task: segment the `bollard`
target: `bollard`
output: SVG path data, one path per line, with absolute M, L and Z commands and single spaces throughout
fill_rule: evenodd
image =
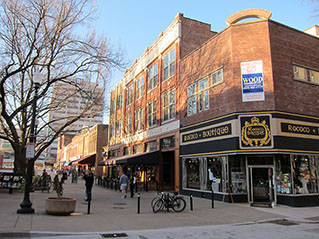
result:
M 91 193 L 88 193 L 88 205 L 87 214 L 90 214 L 90 210 L 91 200 Z
M 212 187 L 212 208 L 214 208 L 214 191 Z
M 190 210 L 193 211 L 193 196 L 194 195 L 190 194 Z
M 140 193 L 138 193 L 137 196 L 137 213 L 140 214 Z

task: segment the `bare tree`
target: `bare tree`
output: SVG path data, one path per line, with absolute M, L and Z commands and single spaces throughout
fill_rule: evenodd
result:
M 37 97 L 36 117 L 38 121 L 38 127 L 37 132 L 43 131 L 54 123 L 60 122 L 59 127 L 54 129 L 46 138 L 41 138 L 36 141 L 35 161 L 45 149 L 63 132 L 70 129 L 70 125 L 81 118 L 91 117 L 104 106 L 103 97 L 105 85 L 113 68 L 122 66 L 122 56 L 120 51 L 109 45 L 105 37 L 98 37 L 93 30 L 90 34 L 85 33 L 83 37 L 78 34 L 93 21 L 94 13 L 94 2 L 87 0 L 2 0 L 0 11 L 0 105 L 1 119 L 0 138 L 7 140 L 11 143 L 15 153 L 15 160 L 14 164 L 16 172 L 25 173 L 26 165 L 26 145 L 30 136 L 33 100 L 35 96 L 35 72 L 40 72 L 42 76 L 42 81 L 39 86 Z M 80 96 L 85 106 L 79 113 L 65 117 L 52 119 L 47 116 L 50 111 L 62 109 L 65 101 L 71 101 L 73 96 Z M 60 89 L 66 88 L 61 94 L 55 94 L 55 99 L 51 94 L 59 85 Z

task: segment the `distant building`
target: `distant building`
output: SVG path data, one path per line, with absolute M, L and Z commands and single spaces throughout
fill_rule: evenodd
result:
M 57 164 L 59 164 L 60 168 L 67 168 L 86 169 L 90 168 L 94 170 L 96 176 L 102 176 L 102 167 L 97 167 L 98 163 L 102 161 L 104 152 L 103 147 L 107 146 L 108 140 L 108 125 L 99 124 L 92 127 L 87 127 L 82 129 L 81 133 L 71 138 L 68 136 L 61 135 L 58 140 L 57 160 Z
M 47 134 L 51 135 L 65 123 L 67 117 L 78 115 L 81 113 L 86 106 L 86 96 L 81 94 L 77 93 L 77 89 L 68 85 L 61 83 L 57 83 L 59 84 L 55 84 L 51 95 L 51 99 L 49 115 L 49 121 L 58 120 L 57 122 L 50 124 L 50 128 L 48 128 Z M 62 134 L 72 137 L 81 132 L 83 127 L 91 127 L 97 124 L 101 124 L 103 120 L 104 100 L 104 88 L 95 88 L 95 95 L 99 95 L 99 103 L 97 103 L 89 113 L 91 115 L 88 117 L 79 119 L 78 121 L 74 123 L 65 130 Z M 58 140 L 55 140 L 46 151 L 46 158 L 47 162 L 54 163 L 57 156 Z M 76 83 L 76 84 L 87 89 L 93 89 L 98 86 L 94 83 L 84 81 L 80 81 Z M 74 96 L 64 99 L 66 92 L 69 96 L 71 91 L 74 91 Z

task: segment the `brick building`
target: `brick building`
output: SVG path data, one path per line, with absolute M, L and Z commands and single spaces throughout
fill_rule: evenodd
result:
M 179 105 L 179 75 L 180 59 L 217 33 L 211 32 L 209 24 L 186 18 L 182 14 L 178 14 L 172 23 L 144 53 L 125 73 L 123 79 L 111 92 L 110 119 L 110 130 L 108 152 L 108 159 L 103 164 L 106 177 L 117 178 L 123 168 L 128 169 L 128 173 L 137 175 L 139 182 L 147 188 L 174 189 L 178 192 L 180 171 L 179 166 L 179 131 L 180 124 Z
M 235 14 L 226 20 L 228 27 L 214 36 L 198 48 L 183 58 L 180 62 L 180 182 L 182 193 L 211 198 L 213 188 L 215 199 L 228 201 L 247 202 L 252 204 L 265 203 L 271 205 L 278 203 L 294 206 L 319 205 L 319 94 L 319 38 L 271 20 L 271 12 L 259 9 L 248 9 Z M 318 33 L 318 27 L 314 26 L 308 33 Z M 258 20 L 246 21 L 251 17 L 256 17 Z
M 79 169 L 84 169 L 93 168 L 95 176 L 102 176 L 102 168 L 97 167 L 98 163 L 103 160 L 103 147 L 107 146 L 108 140 L 108 125 L 99 124 L 89 128 L 83 128 L 81 133 L 71 138 L 65 135 L 60 136 L 58 141 L 57 162 L 62 166 L 71 169 L 71 167 Z

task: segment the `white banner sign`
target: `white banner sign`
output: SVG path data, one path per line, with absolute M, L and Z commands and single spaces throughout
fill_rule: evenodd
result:
M 263 69 L 263 65 L 261 60 L 257 60 L 259 61 L 243 62 L 241 64 L 241 72 L 242 92 L 242 96 L 243 102 L 256 101 L 262 101 L 265 99 L 264 94 L 264 90 Z

